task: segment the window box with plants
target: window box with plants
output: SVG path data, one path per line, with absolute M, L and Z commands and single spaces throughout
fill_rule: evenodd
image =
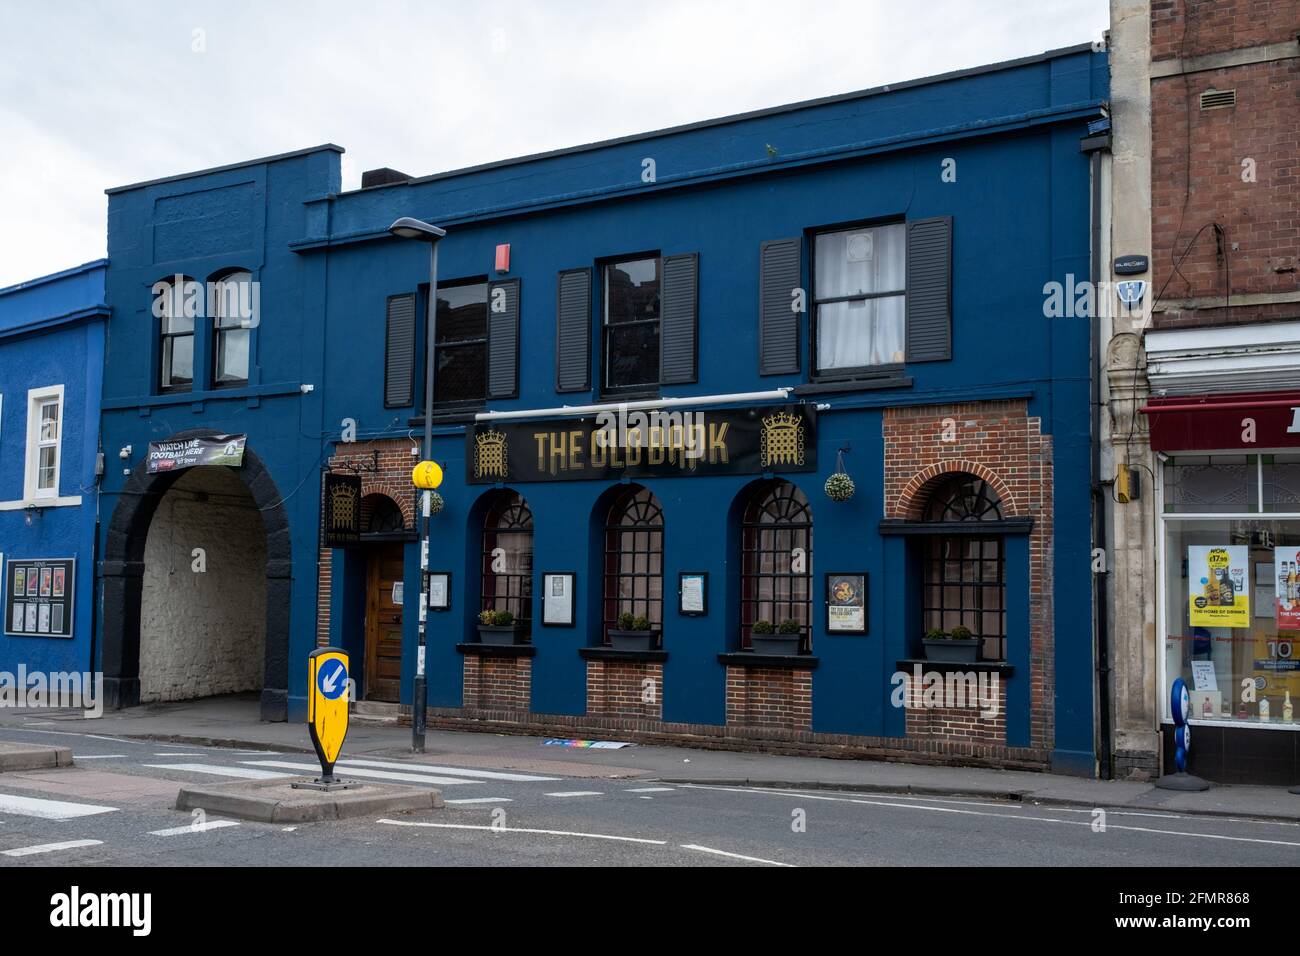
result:
M 758 620 L 751 626 L 751 647 L 754 653 L 765 655 L 792 656 L 798 653 L 802 627 L 799 622 L 793 619 L 785 619 L 775 626 L 769 620 Z
M 948 631 L 936 628 L 926 630 L 923 641 L 927 660 L 941 662 L 973 663 L 978 662 L 981 642 L 968 627 L 958 626 Z
M 657 647 L 659 631 L 653 628 L 649 619 L 645 616 L 636 616 L 629 612 L 624 612 L 617 618 L 617 627 L 608 629 L 612 648 L 631 650 L 653 650 Z
M 525 625 L 515 620 L 513 613 L 506 610 L 485 610 L 480 612 L 478 628 L 481 643 L 493 645 L 511 645 L 527 643 L 527 630 Z

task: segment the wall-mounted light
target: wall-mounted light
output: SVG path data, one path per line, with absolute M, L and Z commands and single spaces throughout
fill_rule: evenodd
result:
M 124 460 L 126 460 L 130 458 L 133 452 L 133 446 L 129 444 L 122 447 L 119 452 L 119 457 Z
M 25 523 L 27 527 L 32 527 L 34 516 L 38 515 L 38 510 L 35 504 L 29 504 L 24 508 Z
M 510 244 L 498 244 L 495 248 L 495 271 L 499 274 L 504 274 L 510 272 Z

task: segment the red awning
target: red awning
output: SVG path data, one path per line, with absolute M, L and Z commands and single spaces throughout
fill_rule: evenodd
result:
M 1227 450 L 1258 451 L 1263 449 L 1300 447 L 1300 392 L 1269 392 L 1216 395 L 1153 398 L 1140 410 L 1148 415 L 1152 449 L 1159 451 L 1194 451 Z

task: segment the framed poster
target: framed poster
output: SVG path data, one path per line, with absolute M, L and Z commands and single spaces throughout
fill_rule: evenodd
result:
M 686 616 L 704 616 L 708 614 L 707 603 L 708 572 L 679 572 L 679 613 Z
M 3 562 L 3 585 L 0 590 L 3 601 L 3 614 L 0 624 L 7 636 L 34 636 L 71 639 L 73 635 L 75 590 L 75 559 L 18 559 L 10 557 Z
M 1250 615 L 1250 594 L 1247 588 L 1248 547 L 1236 545 L 1190 546 L 1188 550 L 1189 608 L 1189 624 L 1194 627 L 1250 628 L 1251 624 Z M 1283 626 L 1284 610 L 1280 608 L 1278 618 L 1279 626 Z
M 450 586 L 451 572 L 447 571 L 431 572 L 429 574 L 429 588 L 428 609 L 435 611 L 450 611 Z
M 825 575 L 826 598 L 827 611 L 826 620 L 827 632 L 833 634 L 851 634 L 864 635 L 868 633 L 867 616 L 867 585 L 868 577 L 865 572 L 855 573 L 832 572 Z
M 543 574 L 543 609 L 542 624 L 548 626 L 574 626 L 574 596 L 576 588 L 576 572 L 549 572 Z

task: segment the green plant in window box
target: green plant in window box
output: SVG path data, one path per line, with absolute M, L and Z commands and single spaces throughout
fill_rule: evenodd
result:
M 615 649 L 630 650 L 655 650 L 658 644 L 659 633 L 646 615 L 635 615 L 630 612 L 622 612 L 617 619 L 617 627 L 609 630 L 610 643 Z
M 772 634 L 776 631 L 771 621 L 764 620 L 758 620 L 751 626 L 751 634 L 768 635 Z
M 485 609 L 478 614 L 479 623 L 477 628 L 481 643 L 493 645 L 510 645 L 527 643 L 527 631 L 525 626 L 517 622 L 512 612 L 508 610 Z
M 969 628 L 959 625 L 947 631 L 937 628 L 927 629 L 923 639 L 927 660 L 939 662 L 974 663 L 978 661 L 981 643 Z
M 799 643 L 803 628 L 799 621 L 792 619 L 784 619 L 773 629 L 771 623 L 764 621 L 756 623 L 751 629 L 751 644 L 755 654 L 787 656 L 797 655 L 799 648 Z M 767 625 L 765 629 L 759 630 L 758 623 Z

